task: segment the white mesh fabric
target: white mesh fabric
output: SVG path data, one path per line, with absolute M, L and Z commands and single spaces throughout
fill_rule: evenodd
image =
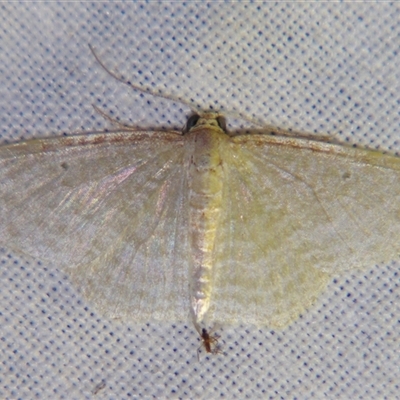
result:
M 256 117 L 269 124 L 300 131 L 332 134 L 340 140 L 399 153 L 400 59 L 398 48 L 400 32 L 400 7 L 396 4 L 350 3 L 152 3 L 21 3 L 0 4 L 0 142 L 98 129 L 111 126 L 91 107 L 94 103 L 112 116 L 142 127 L 182 127 L 189 110 L 186 106 L 139 93 L 114 80 L 96 62 L 88 47 L 92 45 L 107 66 L 133 82 L 169 93 L 207 108 L 223 109 Z M 29 260 L 5 247 L 0 254 L 0 398 L 80 399 L 87 398 L 267 398 L 362 399 L 397 398 L 399 391 L 400 356 L 399 321 L 400 310 L 399 264 L 373 266 L 336 277 L 314 306 L 291 326 L 281 331 L 260 330 L 250 326 L 231 326 L 218 329 L 226 355 L 197 358 L 198 334 L 191 324 L 153 323 L 139 325 L 133 321 L 107 321 L 88 305 L 63 274 L 40 260 Z

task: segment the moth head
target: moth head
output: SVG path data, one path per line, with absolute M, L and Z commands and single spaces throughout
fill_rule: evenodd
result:
M 183 134 L 186 134 L 193 129 L 200 127 L 204 128 L 205 127 L 216 127 L 220 129 L 226 133 L 226 122 L 225 118 L 221 115 L 217 113 L 213 112 L 206 112 L 208 113 L 197 114 L 193 114 L 189 117 L 183 130 Z

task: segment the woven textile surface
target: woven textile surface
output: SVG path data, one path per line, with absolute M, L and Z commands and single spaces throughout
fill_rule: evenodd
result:
M 400 8 L 398 4 L 350 3 L 204 3 L 200 2 L 98 3 L 9 3 L 0 4 L 0 142 L 105 129 L 113 126 L 93 109 L 93 103 L 112 117 L 138 127 L 181 129 L 190 110 L 186 105 L 140 93 L 113 79 L 95 60 L 89 48 L 90 44 L 107 67 L 135 83 L 187 101 L 198 107 L 226 111 L 230 130 L 243 123 L 229 116 L 245 115 L 269 125 L 315 134 L 329 134 L 339 141 L 392 153 L 400 153 Z M 257 399 L 394 399 L 400 392 L 400 311 L 399 262 L 394 261 L 388 265 L 366 265 L 365 269 L 338 274 L 313 306 L 289 327 L 279 330 L 249 326 L 221 326 L 218 330 L 225 355 L 197 355 L 199 336 L 191 323 L 139 323 L 104 319 L 80 294 L 57 267 L 5 247 L 0 247 L 0 399 L 123 399 L 127 398 L 190 399 L 244 398 Z

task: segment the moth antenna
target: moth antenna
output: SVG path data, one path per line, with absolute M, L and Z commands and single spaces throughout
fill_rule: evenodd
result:
M 181 97 L 170 94 L 166 94 L 162 93 L 160 89 L 155 89 L 148 87 L 144 87 L 125 79 L 108 68 L 101 60 L 92 46 L 90 44 L 88 45 L 94 57 L 101 67 L 111 76 L 118 81 L 140 92 L 151 95 L 157 97 L 162 98 L 178 103 L 183 104 L 191 109 L 192 113 L 197 113 L 204 108 L 191 99 L 189 103 Z M 223 106 L 221 109 L 225 115 L 230 117 L 248 122 L 253 125 L 261 127 L 269 127 L 262 121 L 245 115 L 241 113 L 225 109 Z
M 156 97 L 162 98 L 182 104 L 187 106 L 195 113 L 202 109 L 192 98 L 190 102 L 186 101 L 180 97 L 169 94 L 163 94 L 159 89 L 157 90 L 149 87 L 145 87 L 135 84 L 128 80 L 126 80 L 109 69 L 106 66 L 100 59 L 93 48 L 89 43 L 89 47 L 92 53 L 96 60 L 103 69 L 111 76 L 118 81 L 125 84 L 138 91 L 144 93 L 149 94 Z
M 128 124 L 123 123 L 114 118 L 113 118 L 107 114 L 102 110 L 98 107 L 96 105 L 92 104 L 92 106 L 95 110 L 98 113 L 104 118 L 112 123 L 117 125 L 125 129 L 132 129 L 132 127 Z

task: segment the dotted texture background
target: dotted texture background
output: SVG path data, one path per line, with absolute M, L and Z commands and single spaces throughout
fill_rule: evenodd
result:
M 88 47 L 92 44 L 106 66 L 133 82 L 186 100 L 199 107 L 219 109 L 261 120 L 266 124 L 299 131 L 330 134 L 340 141 L 396 153 L 400 151 L 400 5 L 385 3 L 207 3 L 107 3 L 72 2 L 30 3 L 0 3 L 0 142 L 108 128 L 111 124 L 93 110 L 94 103 L 110 115 L 136 126 L 148 128 L 181 128 L 190 112 L 187 106 L 142 94 L 114 80 L 96 62 Z M 312 308 L 293 324 L 280 332 L 244 326 L 221 327 L 219 331 L 226 355 L 197 358 L 198 335 L 191 323 L 183 324 L 105 320 L 86 302 L 56 266 L 26 257 L 0 244 L 0 399 L 124 399 L 129 398 L 190 399 L 245 398 L 258 399 L 394 399 L 400 392 L 400 309 L 399 264 L 365 266 L 364 270 L 338 275 Z

